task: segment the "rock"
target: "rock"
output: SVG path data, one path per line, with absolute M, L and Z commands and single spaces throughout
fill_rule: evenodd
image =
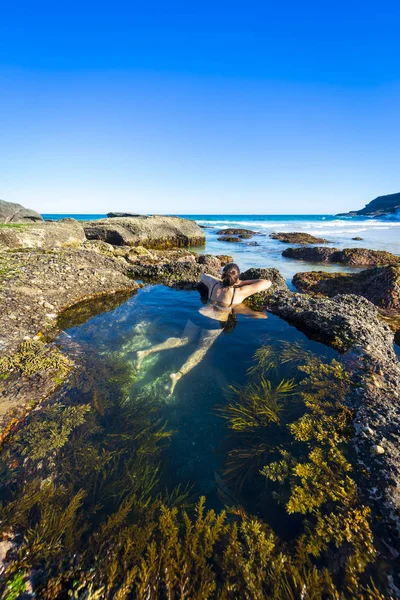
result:
M 248 233 L 242 233 L 238 234 L 238 237 L 242 239 L 251 239 L 252 237 L 252 235 Z M 257 242 L 254 242 L 254 244 L 257 244 Z
M 233 257 L 229 255 L 216 255 L 216 259 L 217 257 L 220 261 L 222 266 L 224 266 L 228 264 L 233 262 Z
M 348 213 L 341 213 L 337 216 L 352 216 L 359 215 L 380 217 L 386 215 L 392 215 L 399 211 L 400 211 L 400 192 L 383 196 L 380 196 L 369 202 L 363 209 L 356 211 L 352 211 Z
M 40 214 L 33 210 L 24 208 L 21 204 L 7 202 L 3 200 L 0 200 L 0 223 L 6 224 L 9 223 L 29 223 L 42 222 L 43 218 Z
M 134 213 L 118 212 L 109 212 L 111 213 L 107 213 L 107 218 L 111 218 L 128 217 L 144 217 L 147 215 L 142 215 Z
M 255 294 L 246 300 L 245 303 L 255 310 L 260 310 L 264 308 L 271 295 L 278 291 L 288 291 L 286 281 L 277 268 L 251 268 L 240 274 L 240 280 L 269 279 L 273 284 L 269 290 Z
M 101 240 L 85 240 L 83 247 L 86 249 L 91 250 L 98 253 L 110 256 L 114 256 L 114 247 L 110 244 Z
M 357 241 L 362 241 L 363 239 L 362 237 L 356 236 L 357 237 L 353 237 L 352 240 Z
M 130 275 L 136 279 L 142 279 L 147 282 L 162 283 L 171 287 L 182 289 L 198 289 L 200 278 L 203 273 L 207 273 L 219 277 L 221 268 L 221 262 L 215 257 L 211 255 L 197 255 L 185 253 L 180 256 L 173 251 L 159 252 L 155 259 L 150 259 L 143 258 L 138 262 L 130 266 Z
M 384 454 L 385 452 L 384 448 L 382 446 L 378 445 L 374 445 L 372 448 L 372 450 L 375 454 L 380 455 Z
M 218 235 L 237 236 L 241 237 L 244 236 L 250 236 L 250 237 L 255 234 L 256 234 L 256 232 L 248 229 L 238 228 L 226 228 L 218 231 L 217 232 Z
M 380 308 L 400 310 L 400 266 L 389 266 L 385 267 L 376 267 L 364 270 L 358 273 L 343 273 L 312 272 L 297 273 L 293 279 L 293 283 L 299 291 L 315 294 L 321 294 L 330 297 L 336 296 L 338 294 L 354 294 L 363 296 Z
M 19 249 L 23 248 L 50 249 L 64 247 L 76 247 L 81 245 L 86 239 L 83 227 L 78 221 L 73 220 L 68 222 L 44 222 L 18 227 L 0 227 L 0 249 Z
M 205 244 L 205 236 L 203 231 L 194 221 L 178 217 L 156 216 L 140 216 L 135 218 L 129 217 L 114 217 L 110 219 L 103 219 L 85 223 L 85 231 L 87 239 L 96 239 L 105 241 L 113 245 L 142 246 L 149 248 L 162 248 L 185 247 Z
M 65 248 L 46 252 L 40 250 L 0 252 L 0 272 L 8 274 L 5 280 L 0 279 L 0 338 L 1 358 L 12 355 L 17 352 L 20 343 L 26 340 L 46 340 L 45 348 L 47 348 L 47 339 L 58 333 L 60 327 L 56 321 L 65 310 L 83 301 L 88 301 L 90 306 L 101 299 L 112 297 L 118 299 L 116 306 L 125 300 L 137 290 L 138 286 L 128 275 L 127 264 L 121 265 L 117 259 L 90 250 Z M 22 376 L 17 372 L 11 372 L 6 379 L 0 378 L 0 442 L 8 427 L 11 411 L 15 417 L 22 415 L 51 394 L 60 384 L 60 379 L 54 370 Z M 107 310 L 102 303 L 102 310 Z M 62 227 L 70 227 L 66 223 Z
M 210 254 L 206 254 L 208 255 L 200 255 L 197 260 L 198 264 L 203 265 L 208 270 L 213 273 L 218 272 L 218 274 L 221 267 L 221 262 L 218 257 L 215 256 Z
M 217 238 L 219 242 L 220 241 L 234 243 L 242 242 L 240 237 L 230 236 L 223 236 Z
M 384 251 L 378 251 L 362 248 L 349 248 L 341 250 L 336 248 L 320 247 L 304 247 L 300 248 L 288 248 L 281 253 L 284 257 L 312 262 L 338 263 L 346 265 L 359 266 L 396 265 L 400 265 L 400 256 Z
M 307 233 L 295 232 L 290 232 L 288 233 L 272 233 L 268 235 L 273 239 L 276 239 L 280 241 L 288 243 L 303 244 L 315 244 L 330 243 L 329 241 L 323 238 L 319 238 Z

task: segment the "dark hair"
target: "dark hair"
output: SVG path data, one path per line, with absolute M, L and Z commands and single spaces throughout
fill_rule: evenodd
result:
M 222 283 L 223 287 L 231 287 L 239 280 L 240 270 L 237 264 L 233 263 L 229 263 L 223 268 L 222 275 Z

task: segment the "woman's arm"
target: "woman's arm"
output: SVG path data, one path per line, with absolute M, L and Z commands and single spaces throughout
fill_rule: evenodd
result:
M 247 297 L 259 292 L 265 291 L 271 287 L 273 283 L 269 280 L 263 279 L 256 280 L 248 280 L 244 281 L 238 286 L 245 289 L 241 289 L 241 293 Z
M 200 280 L 201 282 L 207 286 L 207 288 L 211 288 L 209 287 L 220 281 L 219 279 L 211 275 L 207 274 L 202 274 Z

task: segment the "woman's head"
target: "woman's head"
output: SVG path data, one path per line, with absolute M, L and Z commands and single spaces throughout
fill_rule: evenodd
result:
M 225 287 L 232 287 L 239 280 L 240 270 L 237 264 L 233 263 L 229 263 L 223 268 L 222 273 L 222 285 Z

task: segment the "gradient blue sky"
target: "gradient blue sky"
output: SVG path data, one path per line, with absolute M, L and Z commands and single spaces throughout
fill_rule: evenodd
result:
M 115 210 L 170 213 L 330 213 L 359 208 L 377 195 L 400 191 L 400 2 L 396 1 L 276 2 L 265 1 L 139 2 L 30 2 L 5 0 L 2 4 L 0 26 L 0 199 L 19 202 L 43 212 L 100 213 Z

